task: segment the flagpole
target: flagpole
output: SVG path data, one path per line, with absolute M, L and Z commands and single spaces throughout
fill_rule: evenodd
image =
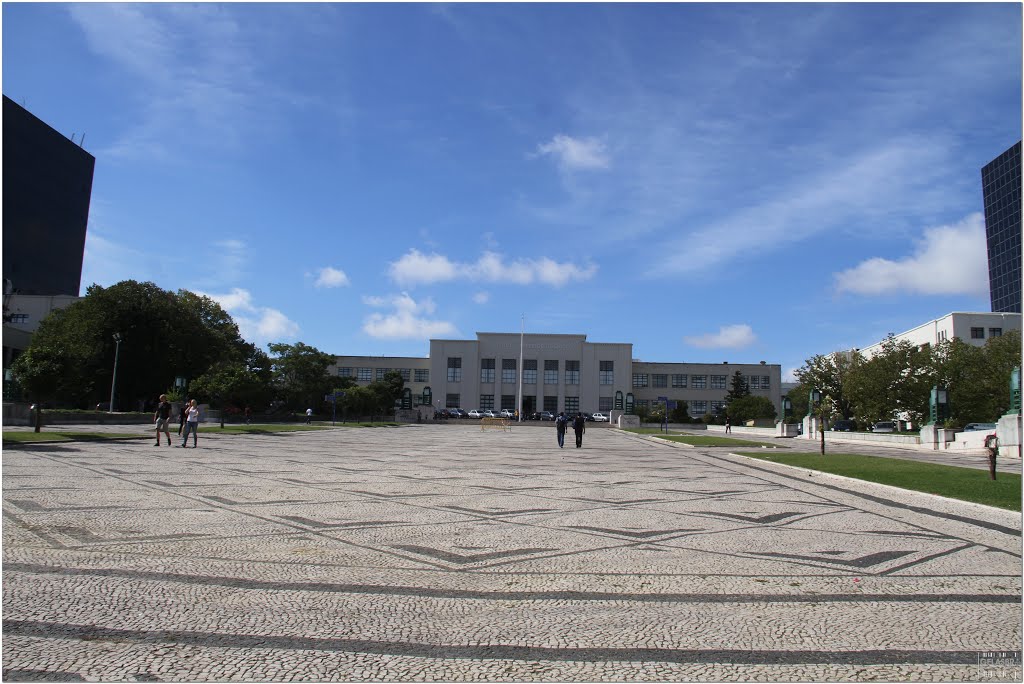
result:
M 519 420 L 521 423 L 524 419 L 522 409 L 522 392 L 523 366 L 523 360 L 525 321 L 525 314 L 522 314 L 521 325 L 521 344 L 519 361 L 518 386 L 517 399 Z

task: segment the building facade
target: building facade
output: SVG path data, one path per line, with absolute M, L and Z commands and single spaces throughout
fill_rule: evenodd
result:
M 918 347 L 935 345 L 954 338 L 975 346 L 984 346 L 988 340 L 1014 330 L 1021 331 L 1022 317 L 1020 313 L 953 312 L 940 318 L 933 320 L 894 336 L 897 341 L 904 340 Z M 870 358 L 883 349 L 880 342 L 859 350 L 864 357 Z
M 608 412 L 632 400 L 636 409 L 653 409 L 668 401 L 686 400 L 691 416 L 698 417 L 721 410 L 734 373 L 738 371 L 745 377 L 753 395 L 768 397 L 781 415 L 781 367 L 777 364 L 720 364 L 643 362 L 632 358 L 632 343 L 590 343 L 583 334 L 478 333 L 475 340 L 431 340 L 429 358 L 403 357 L 339 356 L 331 374 L 351 378 L 363 386 L 381 378 L 389 370 L 399 370 L 418 404 L 427 389 L 434 407 L 490 410 L 517 409 L 522 394 L 522 412 L 525 416 L 538 411 L 564 412 Z
M 79 296 L 80 285 L 95 160 L 93 156 L 4 95 L 3 107 L 3 276 L 17 294 L 50 296 L 57 295 Z
M 1021 195 L 1021 141 L 982 168 L 982 179 L 990 287 L 991 308 L 993 312 L 1008 312 L 1021 313 L 1022 300 Z

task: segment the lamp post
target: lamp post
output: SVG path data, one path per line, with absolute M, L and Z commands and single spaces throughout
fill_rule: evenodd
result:
M 810 395 L 811 401 L 812 402 L 811 411 L 813 411 L 813 406 L 818 404 L 819 410 L 819 428 L 821 436 L 820 449 L 821 455 L 825 455 L 825 431 L 824 426 L 825 410 L 822 392 L 818 389 L 813 389 Z
M 120 345 L 123 340 L 123 336 L 118 332 L 116 332 L 112 335 L 115 342 L 115 358 L 113 370 L 112 384 L 111 389 L 110 406 L 109 408 L 110 412 L 114 412 L 115 408 L 115 396 L 117 372 L 119 357 L 119 349 Z

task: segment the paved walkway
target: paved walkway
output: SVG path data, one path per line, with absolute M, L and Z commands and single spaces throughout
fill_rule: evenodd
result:
M 720 449 L 682 449 L 606 429 L 588 431 L 583 449 L 557 449 L 553 430 L 526 428 L 484 433 L 474 424 L 241 436 L 200 434 L 200 449 L 156 447 L 147 442 L 81 443 L 5 447 L 3 457 L 3 679 L 9 681 L 471 680 L 476 681 L 828 680 L 1004 681 L 1021 678 L 1020 666 L 990 653 L 1021 648 L 1021 515 L 733 456 Z

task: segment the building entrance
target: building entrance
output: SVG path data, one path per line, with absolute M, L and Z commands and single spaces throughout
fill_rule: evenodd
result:
M 536 396 L 523 396 L 522 401 L 522 418 L 526 419 L 533 413 L 537 411 L 536 402 Z

